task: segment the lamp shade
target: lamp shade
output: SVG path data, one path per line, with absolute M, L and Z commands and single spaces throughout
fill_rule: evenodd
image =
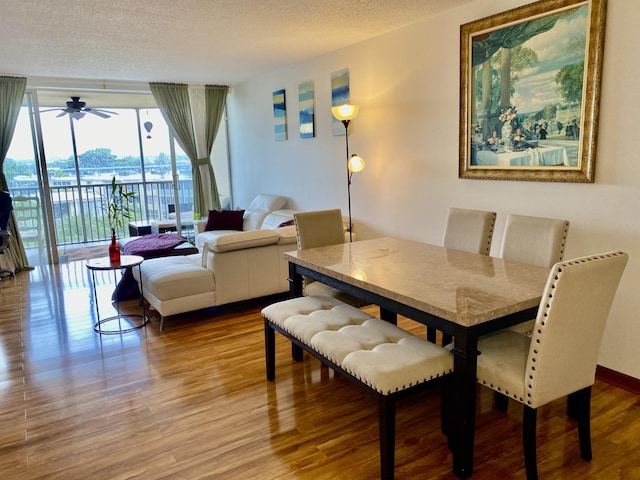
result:
M 350 172 L 358 172 L 364 169 L 365 165 L 365 163 L 363 159 L 359 156 L 357 154 L 353 154 L 349 160 L 348 163 L 348 168 Z
M 358 112 L 359 106 L 355 105 L 343 104 L 343 105 L 332 107 L 332 113 L 335 118 L 341 121 L 347 120 L 351 120 L 355 118 Z

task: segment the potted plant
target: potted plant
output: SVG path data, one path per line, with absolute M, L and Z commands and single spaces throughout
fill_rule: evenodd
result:
M 111 243 L 109 247 L 109 256 L 112 264 L 118 264 L 120 261 L 120 249 L 116 239 L 116 233 L 118 228 L 122 228 L 124 220 L 132 218 L 133 212 L 129 205 L 129 202 L 136 199 L 136 193 L 133 191 L 127 192 L 124 186 L 118 184 L 114 175 L 111 182 L 111 193 L 109 197 L 108 208 L 108 214 L 109 226 L 111 230 Z

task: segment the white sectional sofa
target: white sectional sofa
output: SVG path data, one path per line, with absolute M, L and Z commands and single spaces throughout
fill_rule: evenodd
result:
M 288 278 L 288 266 L 283 256 L 283 252 L 296 250 L 296 234 L 294 225 L 279 227 L 282 223 L 292 221 L 294 210 L 283 209 L 287 198 L 262 194 L 257 196 L 246 210 L 243 219 L 243 231 L 229 230 L 203 231 L 207 220 L 197 223 L 196 245 L 200 253 L 184 256 L 165 257 L 146 260 L 141 265 L 140 276 L 135 268 L 134 274 L 146 300 L 161 316 L 160 330 L 164 331 L 164 317 L 209 307 L 285 292 L 289 289 Z

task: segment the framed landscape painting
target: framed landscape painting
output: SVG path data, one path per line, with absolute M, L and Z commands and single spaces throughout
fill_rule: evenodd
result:
M 606 0 L 543 0 L 466 24 L 461 26 L 459 171 L 459 178 L 575 182 L 594 182 L 595 161 L 606 9 Z

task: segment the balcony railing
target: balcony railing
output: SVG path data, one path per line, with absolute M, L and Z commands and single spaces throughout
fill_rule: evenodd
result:
M 50 187 L 50 192 L 56 236 L 55 240 L 58 246 L 105 241 L 111 236 L 107 213 L 108 200 L 111 193 L 111 183 L 107 184 L 97 184 Z M 169 205 L 176 204 L 172 181 L 154 181 L 153 182 L 125 183 L 127 191 L 135 191 L 137 198 L 128 204 L 132 211 L 132 217 L 129 221 L 167 220 L 169 216 Z M 181 205 L 191 205 L 193 201 L 192 180 L 180 180 L 179 191 Z M 38 196 L 38 187 L 11 188 L 11 196 Z M 120 237 L 129 235 L 127 222 L 118 230 L 117 235 Z

